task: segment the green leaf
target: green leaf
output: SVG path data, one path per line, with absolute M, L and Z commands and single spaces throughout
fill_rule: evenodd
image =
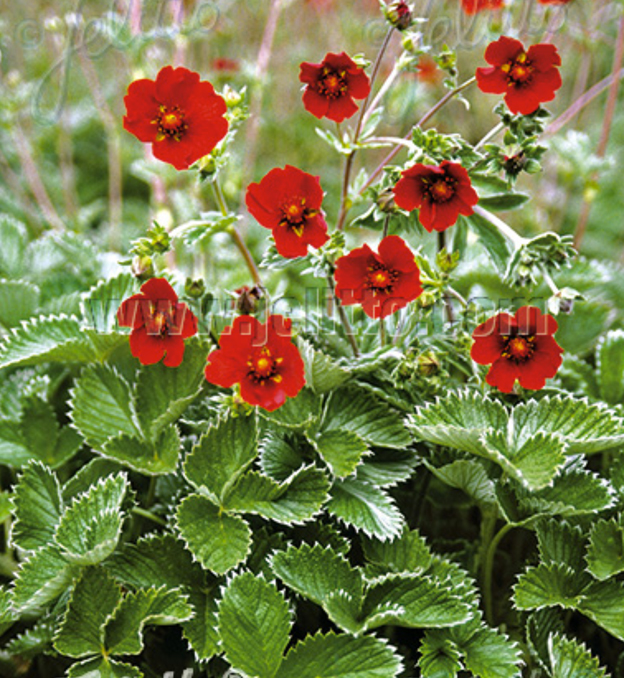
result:
M 312 465 L 300 469 L 282 483 L 278 483 L 270 478 L 254 471 L 248 472 L 240 478 L 236 485 L 231 487 L 223 499 L 223 507 L 228 511 L 258 514 L 266 518 L 285 524 L 302 523 L 314 517 L 328 498 L 329 482 L 324 473 Z
M 624 617 L 622 613 L 624 606 L 624 585 L 619 581 L 612 579 L 607 581 L 591 583 L 585 591 L 582 603 L 578 606 L 578 610 L 620 641 L 624 641 Z
M 291 429 L 305 429 L 311 424 L 319 419 L 321 415 L 321 399 L 308 388 L 303 388 L 295 398 L 288 398 L 285 404 L 272 412 L 261 409 L 259 409 L 259 413 L 263 418 L 276 424 L 280 427 L 285 427 Z
M 196 589 L 189 592 L 189 602 L 192 606 L 194 612 L 193 617 L 182 625 L 184 635 L 199 660 L 208 660 L 219 652 L 220 640 L 217 628 L 217 602 L 216 591 L 212 590 L 206 592 Z
M 475 213 L 465 218 L 471 229 L 478 237 L 479 241 L 483 246 L 488 254 L 491 258 L 499 273 L 505 273 L 511 254 L 510 244 L 501 231 L 488 220 Z
M 0 280 L 0 324 L 8 329 L 17 326 L 20 322 L 29 318 L 35 314 L 39 308 L 40 298 L 40 291 L 38 287 L 26 281 L 4 280 Z
M 45 615 L 36 622 L 35 625 L 23 633 L 12 638 L 6 646 L 6 651 L 13 656 L 20 656 L 26 659 L 32 659 L 38 655 L 44 654 L 52 651 L 52 644 L 55 633 L 57 632 L 58 620 L 55 616 L 49 615 Z
M 403 574 L 391 574 L 374 581 L 367 593 L 363 607 L 363 615 L 366 619 L 364 628 L 371 629 L 390 624 L 412 628 L 437 628 L 457 625 L 469 620 L 472 615 L 471 608 L 457 596 L 453 594 L 452 589 L 444 587 L 440 581 L 423 575 Z
M 542 520 L 537 524 L 536 531 L 541 562 L 547 565 L 553 564 L 567 565 L 576 571 L 581 572 L 584 568 L 585 538 L 580 527 L 571 525 L 559 519 L 551 519 L 549 520 Z
M 488 475 L 482 463 L 476 460 L 457 460 L 438 468 L 432 465 L 428 465 L 429 470 L 438 478 L 447 485 L 463 491 L 475 504 L 485 507 L 495 505 L 496 499 L 493 482 Z
M 479 197 L 479 205 L 486 209 L 494 212 L 514 210 L 524 205 L 530 198 L 529 194 L 519 193 L 505 193 Z M 475 216 L 482 219 L 479 215 L 472 215 L 471 219 Z
M 445 634 L 438 631 L 433 631 L 425 633 L 421 643 L 420 648 L 421 656 L 419 660 L 418 665 L 421 670 L 422 678 L 456 678 L 459 671 L 463 669 L 463 664 L 461 660 L 461 654 L 455 645 Z
M 76 498 L 63 515 L 56 531 L 55 540 L 68 560 L 81 565 L 92 565 L 102 561 L 114 551 L 120 536 L 124 517 L 121 507 L 129 486 L 126 475 L 122 473 L 101 480 L 86 493 Z
M 95 659 L 87 660 L 83 662 L 74 664 L 70 668 L 68 674 L 68 678 L 144 678 L 144 674 L 136 667 L 129 664 L 118 662 L 111 660 L 107 657 L 100 657 Z
M 370 539 L 363 539 L 363 547 L 366 560 L 374 567 L 374 571 L 381 574 L 390 573 L 401 573 L 422 574 L 428 570 L 432 562 L 432 555 L 428 546 L 417 530 L 405 530 L 401 536 L 391 541 L 382 541 Z
M 517 644 L 510 641 L 507 636 L 488 626 L 481 624 L 476 632 L 467 639 L 458 643 L 464 657 L 464 664 L 466 669 L 479 678 L 520 678 L 522 674 L 521 669 L 522 662 L 520 649 Z M 459 627 L 455 632 L 459 635 L 463 632 Z M 456 629 L 450 629 L 452 634 Z
M 348 635 L 336 635 L 332 633 L 325 635 L 318 633 L 313 636 L 309 636 L 290 650 L 277 673 L 276 678 L 394 678 L 400 674 L 403 668 L 401 660 L 384 641 L 371 636 L 355 638 Z
M 301 339 L 298 343 L 305 368 L 305 380 L 307 385 L 317 394 L 323 394 L 339 387 L 351 377 L 348 370 L 336 364 L 326 355 L 321 351 L 315 350 L 309 342 Z
M 277 551 L 271 559 L 271 567 L 274 573 L 290 588 L 318 605 L 325 607 L 328 600 L 336 591 L 346 592 L 360 607 L 363 595 L 363 580 L 360 570 L 352 568 L 344 556 L 334 552 L 331 547 L 322 547 L 319 543 L 312 546 L 305 543 L 298 547 L 291 546 L 285 551 Z
M 52 539 L 61 516 L 63 507 L 59 484 L 55 474 L 39 462 L 33 462 L 27 466 L 22 475 L 13 495 L 13 503 L 15 510 L 15 520 L 12 526 L 11 540 L 14 545 L 26 551 L 35 550 L 48 545 Z
M 173 625 L 186 621 L 191 617 L 193 612 L 184 595 L 177 589 L 168 590 L 163 587 L 158 589 L 152 588 L 126 594 L 105 627 L 104 631 L 107 653 L 117 655 L 133 655 L 140 654 L 143 649 L 143 630 L 146 625 Z
M 208 494 L 215 502 L 219 502 L 227 490 L 249 466 L 257 456 L 258 448 L 256 418 L 253 414 L 249 416 L 229 417 L 210 427 L 195 446 L 184 462 L 183 471 L 186 478 L 194 487 Z
M 344 387 L 331 394 L 325 410 L 322 427 L 322 431 L 339 430 L 349 431 L 356 434 L 367 443 L 373 446 L 396 448 L 400 449 L 409 446 L 410 439 L 403 423 L 402 416 L 377 398 L 355 387 Z
M 380 488 L 392 487 L 409 479 L 420 460 L 417 454 L 413 449 L 404 449 L 378 448 L 371 454 L 366 456 L 356 470 L 356 478 Z
M 339 478 L 343 478 L 352 474 L 360 462 L 363 455 L 368 452 L 368 446 L 360 436 L 353 432 L 346 430 L 336 430 L 323 431 L 314 441 L 314 445 L 324 461 L 328 464 L 333 475 Z
M 102 478 L 115 474 L 121 470 L 120 465 L 115 462 L 98 457 L 93 459 L 88 463 L 81 467 L 79 471 L 68 480 L 64 485 L 62 489 L 63 500 L 67 503 L 72 499 L 81 494 L 85 493 Z
M 159 588 L 165 586 L 171 589 L 181 587 L 189 589 L 201 589 L 204 585 L 204 576 L 201 567 L 193 561 L 191 554 L 185 549 L 181 541 L 168 534 L 149 536 L 139 540 L 136 544 L 126 543 L 109 558 L 104 565 L 109 572 L 124 585 L 139 588 Z
M 101 454 L 145 475 L 159 475 L 173 473 L 177 468 L 181 447 L 180 436 L 176 425 L 170 425 L 159 433 L 158 438 L 153 442 L 146 441 L 123 434 L 114 438 L 110 438 L 101 448 Z
M 309 450 L 309 456 L 313 457 L 313 449 L 308 439 L 291 432 L 285 433 L 272 431 L 260 442 L 260 465 L 265 474 L 279 481 L 285 480 L 305 464 L 305 452 Z
M 207 349 L 198 341 L 191 340 L 186 343 L 184 359 L 178 368 L 166 367 L 163 362 L 141 368 L 137 379 L 135 395 L 135 408 L 141 428 L 148 440 L 155 442 L 161 430 L 176 421 L 199 393 L 203 380 L 203 370 L 206 360 Z
M 609 521 L 601 520 L 594 523 L 591 529 L 587 557 L 588 570 L 599 580 L 604 580 L 624 571 L 624 530 L 620 522 L 613 519 Z
M 596 358 L 597 376 L 600 399 L 612 405 L 620 404 L 624 399 L 624 331 L 620 330 L 609 331 L 605 336 L 600 338 L 596 351 Z
M 54 640 L 54 647 L 61 654 L 75 658 L 81 658 L 104 652 L 104 626 L 121 600 L 121 589 L 105 571 L 99 568 L 86 568 L 76 584 L 68 603 L 66 612 L 57 635 Z
M 247 675 L 262 678 L 274 678 L 281 664 L 283 653 L 288 643 L 291 624 L 291 616 L 287 602 L 275 586 L 250 573 L 244 573 L 231 580 L 225 590 L 219 606 L 218 620 L 223 649 L 227 660 L 233 668 L 243 671 Z
M 103 364 L 88 367 L 84 369 L 73 390 L 71 404 L 71 417 L 76 427 L 84 437 L 88 444 L 99 450 L 109 439 L 124 434 L 130 437 L 139 437 L 140 433 L 135 421 L 135 417 L 132 406 L 130 387 L 123 377 L 112 367 Z
M 218 574 L 226 573 L 246 558 L 251 547 L 251 530 L 242 518 L 225 513 L 206 498 L 198 495 L 190 495 L 179 504 L 176 516 L 176 522 L 180 535 L 195 558 L 206 568 Z
M 600 668 L 598 659 L 594 658 L 584 645 L 580 644 L 574 640 L 566 638 L 559 634 L 550 634 L 548 641 L 549 660 L 552 678 L 608 678 L 605 670 Z
M 103 359 L 114 350 L 128 341 L 127 335 L 115 333 L 99 335 L 96 331 L 83 328 L 77 318 L 60 315 L 34 318 L 11 330 L 10 334 L 4 338 L 0 347 L 0 368 L 43 364 L 49 362 L 74 363 L 87 363 Z
M 13 604 L 16 610 L 22 612 L 40 607 L 55 599 L 64 592 L 78 571 L 78 566 L 69 563 L 62 555 L 58 547 L 54 545 L 49 545 L 33 553 L 30 558 L 22 563 L 16 579 L 13 595 Z
M 330 501 L 327 506 L 328 512 L 341 520 L 346 524 L 364 532 L 368 536 L 374 536 L 382 540 L 390 539 L 399 535 L 404 527 L 404 518 L 392 501 L 390 497 L 381 490 L 371 485 L 355 479 L 348 478 L 336 482 L 332 488 Z
M 213 211 L 202 213 L 202 218 L 197 220 L 192 220 L 179 225 L 170 232 L 171 238 L 182 239 L 187 246 L 195 248 L 200 247 L 210 239 L 213 235 L 227 230 L 230 226 L 238 221 L 242 216 L 233 214 L 223 216 L 221 212 Z
M 138 291 L 138 280 L 129 273 L 122 273 L 116 276 L 100 282 L 83 295 L 81 303 L 81 309 L 91 328 L 101 333 L 108 333 L 118 328 L 117 317 L 117 312 L 123 301 Z
M 551 563 L 528 568 L 526 572 L 520 576 L 514 588 L 514 599 L 517 608 L 521 610 L 534 610 L 554 606 L 577 609 L 582 599 L 582 591 L 587 582 L 583 573 L 577 573 L 569 566 L 559 563 Z
M 4 464 L 13 468 L 20 468 L 25 466 L 33 460 L 33 454 L 27 447 L 21 433 L 19 423 L 6 420 L 0 420 L 0 463 Z

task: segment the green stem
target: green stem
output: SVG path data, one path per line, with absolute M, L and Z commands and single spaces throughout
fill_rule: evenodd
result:
M 337 222 L 337 229 L 342 231 L 349 207 L 347 203 L 349 183 L 356 151 L 355 147 L 346 158 L 342 187 L 341 202 Z M 377 55 L 372 71 L 370 79 L 370 84 L 371 90 L 375 80 L 384 54 L 386 50 L 395 27 L 391 27 L 388 31 Z M 358 141 L 363 125 L 364 118 L 370 97 L 370 92 L 361 107 L 352 141 L 354 148 Z
M 332 294 L 340 319 L 345 331 L 345 333 L 353 351 L 354 357 L 358 358 L 360 354 L 353 330 L 346 314 L 344 308 L 341 304 L 339 299 L 336 294 L 333 276 L 330 272 L 327 276 L 328 283 L 331 290 Z
M 416 126 L 421 127 L 455 96 L 475 82 L 476 78 L 472 77 L 449 92 L 436 103 L 419 121 Z M 398 154 L 402 147 L 402 144 L 398 144 L 381 162 L 373 171 L 363 186 L 360 190 L 360 195 L 370 186 L 388 163 Z M 409 140 L 412 135 L 412 129 L 405 135 L 404 139 Z
M 167 522 L 163 519 L 148 511 L 139 507 L 135 507 L 132 509 L 132 513 L 143 518 L 150 520 L 164 527 L 167 527 Z
M 516 249 L 526 243 L 526 239 L 519 235 L 507 224 L 498 217 L 478 205 L 474 207 L 474 212 L 484 218 L 497 228 L 501 233 L 512 242 Z
M 379 317 L 379 322 L 380 345 L 382 347 L 386 346 L 386 334 L 385 321 L 383 317 Z
M 482 571 L 482 581 L 483 591 L 482 589 L 486 620 L 490 625 L 494 624 L 492 583 L 494 559 L 498 545 L 507 533 L 516 526 L 509 523 L 503 526 L 494 536 L 489 542 L 487 549 Z
M 554 295 L 558 295 L 560 291 L 553 279 L 545 268 L 542 268 L 541 270 L 543 278 L 546 283 L 551 291 Z
M 479 141 L 474 147 L 475 151 L 479 149 L 498 134 L 498 133 L 504 129 L 505 125 L 501 122 L 500 122 L 495 126 L 485 135 Z
M 260 274 L 252 255 L 234 224 L 227 229 L 242 256 L 250 272 L 255 283 L 260 287 L 264 289 Z M 217 179 L 212 184 L 215 199 L 223 216 L 227 216 L 229 212 L 226 201 Z

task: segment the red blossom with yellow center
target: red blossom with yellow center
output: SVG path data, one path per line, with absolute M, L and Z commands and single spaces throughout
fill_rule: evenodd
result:
M 164 358 L 164 364 L 169 367 L 176 367 L 180 365 L 184 356 L 185 339 L 197 333 L 197 320 L 186 304 L 179 302 L 177 295 L 165 278 L 152 278 L 142 285 L 140 293 L 132 296 L 123 302 L 117 312 L 119 326 L 131 327 L 130 346 L 132 354 L 144 365 L 154 364 Z
M 280 255 L 287 258 L 306 256 L 309 246 L 319 248 L 328 240 L 327 225 L 321 208 L 323 193 L 319 178 L 287 164 L 284 169 L 274 168 L 258 183 L 249 184 L 246 195 L 246 204 L 249 211 L 262 226 L 272 230 L 277 250 Z
M 529 115 L 537 110 L 542 103 L 554 100 L 556 91 L 563 85 L 559 69 L 561 59 L 555 46 L 551 44 L 536 44 L 526 50 L 520 41 L 504 36 L 487 46 L 484 59 L 492 66 L 485 68 L 478 68 L 476 72 L 477 83 L 481 91 L 488 93 L 503 94 L 505 102 L 510 111 L 515 114 Z
M 152 144 L 152 150 L 155 157 L 171 164 L 178 170 L 186 169 L 195 162 L 212 151 L 218 142 L 225 137 L 228 130 L 228 121 L 224 118 L 227 108 L 224 99 L 216 94 L 210 82 L 200 81 L 200 75 L 183 67 L 175 68 L 167 66 L 158 73 L 156 80 L 142 79 L 134 81 L 129 87 L 125 98 L 126 112 L 123 122 L 124 128 L 143 142 Z
M 337 260 L 335 274 L 337 295 L 343 305 L 361 304 L 364 312 L 370 317 L 375 319 L 385 317 L 399 310 L 418 297 L 423 291 L 420 282 L 420 273 L 413 254 L 403 240 L 399 236 L 391 235 L 382 240 L 376 253 L 367 244 L 355 249 Z
M 208 355 L 205 376 L 210 383 L 226 388 L 239 384 L 241 398 L 250 405 L 257 405 L 269 411 L 273 411 L 283 405 L 288 397 L 295 397 L 305 384 L 303 360 L 291 337 L 291 320 L 278 315 L 270 315 L 266 323 L 260 323 L 254 316 L 242 315 L 235 319 L 232 325 L 225 328 L 219 340 L 219 348 Z
M 471 184 L 467 171 L 461 165 L 444 160 L 439 167 L 417 164 L 402 172 L 401 178 L 394 187 L 395 202 L 398 207 L 410 211 L 418 209 L 420 222 L 427 231 L 442 231 L 456 223 L 460 214 L 467 216 L 472 215 L 474 206 L 478 201 L 478 197 Z
M 303 96 L 303 102 L 306 109 L 319 119 L 325 117 L 339 123 L 352 116 L 357 112 L 358 106 L 353 99 L 365 99 L 370 94 L 370 81 L 364 70 L 355 63 L 345 52 L 338 54 L 328 53 L 320 64 L 314 64 L 305 62 L 300 65 L 300 73 L 299 78 L 306 86 Z
M 473 333 L 474 342 L 471 351 L 471 357 L 476 363 L 492 365 L 486 377 L 487 383 L 503 392 L 510 393 L 517 379 L 523 388 L 535 390 L 543 388 L 547 378 L 554 377 L 562 363 L 562 350 L 553 337 L 558 328 L 555 318 L 547 314 L 542 314 L 538 307 L 525 306 L 518 309 L 514 317 L 506 313 L 500 313 L 478 326 Z

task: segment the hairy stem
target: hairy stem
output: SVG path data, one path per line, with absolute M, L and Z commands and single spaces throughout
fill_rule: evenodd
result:
M 492 582 L 493 576 L 493 568 L 496 551 L 499 544 L 504 537 L 515 525 L 508 523 L 499 530 L 489 542 L 483 564 L 482 573 L 482 591 L 486 620 L 490 625 L 494 625 L 493 600 Z
M 336 294 L 335 286 L 333 276 L 331 273 L 327 275 L 327 279 L 335 305 L 338 311 L 339 317 L 344 328 L 348 340 L 353 352 L 355 358 L 359 357 L 360 353 L 354 333 L 345 311 Z

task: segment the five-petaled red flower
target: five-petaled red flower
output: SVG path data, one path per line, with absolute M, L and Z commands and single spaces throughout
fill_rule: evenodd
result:
M 478 68 L 476 72 L 477 83 L 481 91 L 488 93 L 503 94 L 505 102 L 510 111 L 515 114 L 529 115 L 537 110 L 542 103 L 554 100 L 556 91 L 562 86 L 562 80 L 558 68 L 561 64 L 561 59 L 555 46 L 551 44 L 536 44 L 526 50 L 520 41 L 503 36 L 488 46 L 485 53 L 485 59 L 491 66 L 487 68 Z
M 263 324 L 250 315 L 241 315 L 235 319 L 233 325 L 225 328 L 219 339 L 219 348 L 208 355 L 208 362 L 205 372 L 206 379 L 211 383 L 227 388 L 240 383 L 240 397 L 250 405 L 257 405 L 269 411 L 273 411 L 283 405 L 287 397 L 295 397 L 305 384 L 303 361 L 297 348 L 293 343 L 291 337 L 291 320 L 278 315 L 269 316 L 267 322 Z
M 352 116 L 357 112 L 358 107 L 353 99 L 365 99 L 370 94 L 370 81 L 362 68 L 358 66 L 345 52 L 338 54 L 328 53 L 320 64 L 304 63 L 300 65 L 299 80 L 307 85 L 303 95 L 303 102 L 306 109 L 319 119 L 325 117 L 339 123 Z
M 320 247 L 328 240 L 327 227 L 321 207 L 323 193 L 319 178 L 287 164 L 284 169 L 276 168 L 272 170 L 258 183 L 249 184 L 246 195 L 246 204 L 250 212 L 261 225 L 272 230 L 273 235 L 278 253 L 284 257 L 291 258 L 306 256 L 309 244 L 316 248 Z
M 478 197 L 472 186 L 467 171 L 461 165 L 444 160 L 440 166 L 430 166 L 418 164 L 402 172 L 402 177 L 394 187 L 395 202 L 398 207 L 410 211 L 419 208 L 419 220 L 427 231 L 442 231 L 455 224 L 460 214 L 467 216 L 473 214 L 473 207 L 478 201 Z
M 514 317 L 507 313 L 500 313 L 478 326 L 473 333 L 474 343 L 471 350 L 471 359 L 480 364 L 492 364 L 486 378 L 487 383 L 505 393 L 510 393 L 517 379 L 523 388 L 535 390 L 543 388 L 547 379 L 555 376 L 562 362 L 562 349 L 552 337 L 559 327 L 554 317 L 543 313 L 536 307 L 526 306 L 519 308 Z
M 367 244 L 336 260 L 336 293 L 343 305 L 361 304 L 364 312 L 371 318 L 383 318 L 406 306 L 409 302 L 417 298 L 423 291 L 420 282 L 420 273 L 413 254 L 400 236 L 392 235 L 382 239 L 376 254 Z
M 176 293 L 165 278 L 152 278 L 142 285 L 141 292 L 125 300 L 118 309 L 117 316 L 119 325 L 133 328 L 130 337 L 130 346 L 132 354 L 144 365 L 157 364 L 165 355 L 164 364 L 169 367 L 176 367 L 181 364 L 185 348 L 184 339 L 197 334 L 197 320 L 186 304 L 179 302 Z
M 228 131 L 228 123 L 224 116 L 227 109 L 224 99 L 215 93 L 213 86 L 208 81 L 200 81 L 200 75 L 183 67 L 175 68 L 168 66 L 160 70 L 155 81 L 144 79 L 137 80 L 130 84 L 124 100 L 127 112 L 123 120 L 124 128 L 143 142 L 151 143 L 154 157 L 171 164 L 178 170 L 186 169 L 200 158 L 210 153 Z
M 505 0 L 461 0 L 463 10 L 468 14 L 472 15 L 485 10 L 494 10 L 502 8 Z

